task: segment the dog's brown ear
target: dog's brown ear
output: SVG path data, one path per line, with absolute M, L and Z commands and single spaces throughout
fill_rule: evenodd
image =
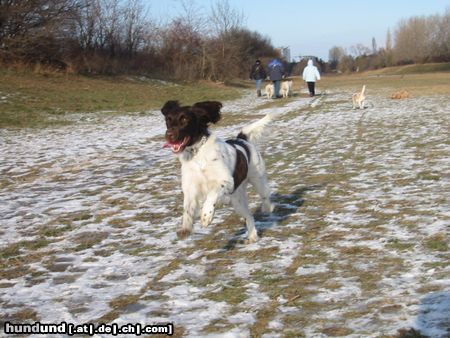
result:
M 204 101 L 196 103 L 192 106 L 192 111 L 198 116 L 199 120 L 207 124 L 212 123 L 217 123 L 221 118 L 220 110 L 222 106 L 221 102 L 215 101 Z
M 165 116 L 167 115 L 174 110 L 180 107 L 178 101 L 172 100 L 168 101 L 167 101 L 161 109 L 162 114 Z

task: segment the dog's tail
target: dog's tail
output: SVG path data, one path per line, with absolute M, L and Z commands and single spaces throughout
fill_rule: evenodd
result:
M 364 95 L 365 90 L 366 86 L 367 85 L 363 85 L 362 92 L 361 90 L 361 95 Z
M 237 138 L 243 139 L 248 141 L 252 143 L 256 143 L 263 136 L 264 130 L 268 123 L 272 121 L 273 119 L 273 115 L 268 113 L 265 117 L 249 125 L 244 127 L 238 135 Z

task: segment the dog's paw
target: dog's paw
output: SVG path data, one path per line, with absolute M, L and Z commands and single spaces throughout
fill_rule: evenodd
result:
M 181 228 L 177 230 L 177 237 L 180 239 L 185 239 L 190 236 L 190 235 L 192 231 L 189 229 L 183 228 Z
M 255 231 L 250 234 L 249 235 L 246 241 L 245 240 L 245 244 L 249 244 L 257 242 L 258 238 L 257 232 Z
M 274 207 L 275 207 L 273 203 L 268 202 L 264 202 L 261 206 L 261 211 L 264 213 L 272 213 L 274 209 Z
M 211 224 L 211 223 L 213 219 L 215 210 L 213 206 L 205 206 L 202 211 L 201 218 L 201 223 L 203 227 L 206 227 Z

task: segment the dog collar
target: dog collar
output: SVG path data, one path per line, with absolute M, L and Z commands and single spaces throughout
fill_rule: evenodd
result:
M 202 146 L 207 142 L 208 138 L 207 136 L 203 136 L 200 141 L 193 145 L 194 146 L 187 147 L 185 148 L 185 152 L 186 152 L 192 157 L 194 157 L 199 151 Z

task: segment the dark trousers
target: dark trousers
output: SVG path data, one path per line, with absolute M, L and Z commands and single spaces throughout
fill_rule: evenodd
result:
M 315 94 L 315 82 L 307 82 L 309 92 L 310 96 L 314 96 Z
M 281 84 L 281 80 L 275 80 L 273 81 L 272 81 L 274 85 L 275 98 L 279 98 L 280 96 L 280 90 Z

